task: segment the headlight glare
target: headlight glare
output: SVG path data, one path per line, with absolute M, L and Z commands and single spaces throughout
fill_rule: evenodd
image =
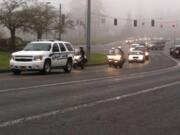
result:
M 35 56 L 34 59 L 34 61 L 42 61 L 43 60 L 43 56 Z

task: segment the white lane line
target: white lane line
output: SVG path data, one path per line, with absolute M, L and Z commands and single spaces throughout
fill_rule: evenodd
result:
M 126 75 L 126 77 L 122 76 L 123 77 L 119 76 L 105 77 L 100 78 L 96 78 L 83 80 L 71 81 L 59 83 L 45 84 L 39 85 L 28 87 L 13 88 L 9 89 L 2 89 L 1 88 L 0 93 L 15 92 L 24 90 L 33 89 L 41 88 L 46 87 L 58 86 L 63 85 L 75 84 L 84 83 L 98 81 L 104 80 L 115 79 L 124 80 L 139 78 L 144 77 L 153 76 L 153 74 L 158 75 L 156 74 L 161 74 L 165 72 L 172 71 L 175 69 L 177 69 L 180 65 L 175 65 L 177 66 L 167 68 L 165 69 L 161 69 L 153 71 L 145 72 L 138 73 Z
M 40 114 L 27 117 L 25 117 L 10 121 L 0 123 L 0 128 L 3 128 L 19 124 L 30 121 L 34 120 L 38 120 L 44 118 L 57 115 L 60 114 L 62 114 L 70 112 L 77 111 L 77 110 L 86 108 L 93 107 L 100 104 L 111 102 L 117 101 L 131 97 L 137 96 L 140 95 L 147 93 L 156 91 L 161 90 L 163 90 L 163 88 L 171 87 L 172 86 L 179 85 L 180 83 L 180 81 L 176 81 L 178 82 L 175 82 L 163 85 L 148 89 L 139 91 L 137 92 L 127 94 L 110 98 L 89 103 L 76 106 L 68 108 L 61 110 L 61 109 L 45 113 Z

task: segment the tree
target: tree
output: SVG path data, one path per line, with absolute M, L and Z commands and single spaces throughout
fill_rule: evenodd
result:
M 48 31 L 52 30 L 52 25 L 54 22 L 57 16 L 56 10 L 53 9 L 56 9 L 52 6 L 44 3 L 38 2 L 36 2 L 36 3 L 26 8 L 23 13 L 24 13 L 24 23 L 25 21 L 24 31 L 31 31 L 37 33 L 37 39 L 41 39 L 43 34 L 47 33 Z
M 62 17 L 61 20 L 62 21 L 63 21 L 63 23 L 61 22 L 60 24 L 59 19 L 56 19 L 55 22 L 54 29 L 56 33 L 60 34 L 58 38 L 61 38 L 61 34 L 65 32 L 66 32 L 66 28 L 70 28 L 70 29 L 74 28 L 74 24 L 72 20 L 70 19 L 70 15 L 67 14 L 66 16 L 64 13 L 63 17 L 64 15 L 64 21 Z
M 3 1 L 0 6 L 1 7 L 0 12 L 0 23 L 7 28 L 10 32 L 11 37 L 10 38 L 11 42 L 10 40 L 10 50 L 13 51 L 16 49 L 15 43 L 16 35 L 16 31 L 17 29 L 22 27 L 23 25 L 23 19 L 21 15 L 23 13 L 21 12 L 23 7 L 26 5 L 26 0 L 3 0 Z

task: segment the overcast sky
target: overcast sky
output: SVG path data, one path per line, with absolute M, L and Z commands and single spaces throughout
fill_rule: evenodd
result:
M 173 13 L 177 15 L 178 13 L 180 16 L 180 0 L 102 0 L 103 5 L 106 10 L 106 13 L 112 15 L 117 16 L 117 15 L 121 16 L 129 11 L 130 11 L 134 14 L 141 13 L 146 15 L 146 13 L 150 15 L 153 15 L 158 12 L 168 15 L 168 13 Z M 72 0 L 41 0 L 39 1 L 46 2 L 51 2 L 51 4 L 58 6 L 61 2 L 64 11 L 69 11 L 69 2 L 72 1 Z M 73 0 L 75 2 L 79 3 L 79 0 Z M 97 0 L 93 0 L 91 1 L 95 1 Z M 83 0 L 86 1 L 88 0 Z M 3 0 L 0 0 L 1 1 Z

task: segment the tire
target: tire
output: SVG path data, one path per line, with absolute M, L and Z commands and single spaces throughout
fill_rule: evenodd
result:
M 21 73 L 21 71 L 19 70 L 12 70 L 13 74 L 16 75 L 20 75 Z
M 51 64 L 50 60 L 46 60 L 44 64 L 44 67 L 42 71 L 40 72 L 43 74 L 49 74 L 51 71 Z
M 107 64 L 110 66 L 108 67 L 112 67 L 112 64 L 111 63 Z
M 64 68 L 64 72 L 66 73 L 70 73 L 72 69 L 72 61 L 70 60 L 68 60 L 66 66 Z
M 82 71 L 84 68 L 84 64 L 82 64 L 81 67 Z
M 117 68 L 118 68 L 118 65 L 115 64 L 114 67 Z
M 121 64 L 123 63 L 119 64 L 119 68 L 123 68 L 123 64 Z
M 73 63 L 73 68 L 76 69 L 77 69 L 78 66 L 76 62 L 74 65 Z

